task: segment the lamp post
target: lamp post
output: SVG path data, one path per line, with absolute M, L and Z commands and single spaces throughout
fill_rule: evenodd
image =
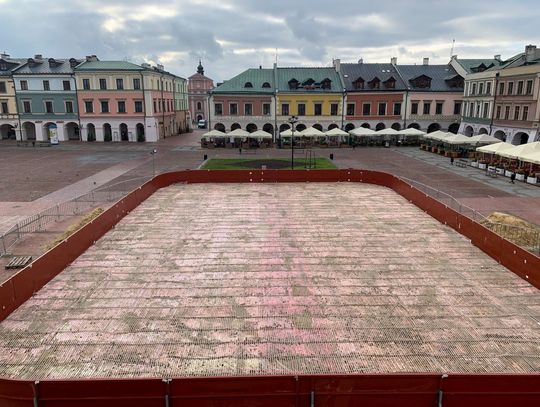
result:
M 153 177 L 155 177 L 155 154 L 157 153 L 157 149 L 153 149 L 151 152 L 152 158 L 152 165 L 153 173 Z
M 294 169 L 294 137 L 295 125 L 298 121 L 298 118 L 295 116 L 291 116 L 288 121 L 291 125 L 291 169 Z

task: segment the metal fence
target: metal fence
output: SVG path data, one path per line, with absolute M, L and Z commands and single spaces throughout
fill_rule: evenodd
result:
M 408 183 L 427 195 L 432 197 L 459 213 L 473 220 L 482 224 L 500 236 L 534 253 L 540 253 L 540 230 L 536 230 L 518 226 L 499 223 L 492 221 L 476 210 L 459 202 L 456 198 L 438 189 L 404 177 L 398 177 Z
M 117 201 L 123 197 L 143 183 L 150 179 L 150 177 L 138 177 L 122 181 L 114 184 L 101 187 L 68 201 L 58 204 L 22 220 L 17 223 L 2 235 L 0 235 L 0 256 L 4 256 L 9 254 L 12 247 L 22 238 L 28 234 L 42 231 L 48 224 L 66 219 L 66 218 L 80 215 L 97 206 Z

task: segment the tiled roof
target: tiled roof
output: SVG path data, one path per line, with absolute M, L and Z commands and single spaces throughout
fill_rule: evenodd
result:
M 0 70 L 0 76 L 9 76 L 11 75 L 13 70 L 17 68 L 23 64 L 27 61 L 26 59 L 14 58 L 1 58 L 0 56 L 0 61 L 4 62 L 7 65 L 5 70 L 1 69 Z M 1 64 L 0 64 L 1 67 L 3 65 Z
M 366 92 L 373 91 L 382 91 L 386 90 L 390 91 L 405 90 L 406 86 L 395 67 L 395 66 L 389 63 L 341 63 L 341 71 L 345 86 L 348 91 L 362 91 Z M 392 77 L 396 80 L 395 88 L 387 89 L 381 84 L 380 89 L 370 89 L 366 84 L 375 78 L 376 77 L 382 82 L 384 82 Z M 366 83 L 365 89 L 355 89 L 353 82 L 359 78 L 362 78 Z
M 199 73 L 196 73 L 188 77 L 188 79 L 203 79 L 213 81 L 212 79 L 206 76 Z
M 273 69 L 249 69 L 228 80 L 211 91 L 213 94 L 224 93 L 270 93 L 270 94 L 274 92 L 274 73 Z M 271 86 L 269 87 L 262 88 L 263 83 L 267 83 Z M 245 87 L 246 83 L 251 83 L 252 87 Z
M 70 64 L 70 59 L 55 59 L 55 63 L 51 65 L 48 58 L 44 58 L 39 60 L 33 59 L 34 62 L 30 62 L 28 60 L 21 66 L 13 71 L 13 75 L 28 74 L 72 74 L 74 71 Z M 76 59 L 77 63 L 81 63 L 81 60 L 77 60 Z
M 314 89 L 308 91 L 311 92 L 320 93 L 343 92 L 343 86 L 340 77 L 334 68 L 320 67 L 295 67 L 291 68 L 287 67 L 281 68 L 277 67 L 277 87 L 280 92 L 307 92 L 304 88 L 300 87 L 296 90 L 291 90 L 289 87 L 289 82 L 291 79 L 295 79 L 301 84 L 309 79 L 313 79 L 315 83 L 319 83 L 327 78 L 330 79 L 331 83 L 330 89 L 324 89 L 317 87 Z
M 457 76 L 458 74 L 451 65 L 398 65 L 397 68 L 401 74 L 404 81 L 406 82 L 409 89 L 423 91 L 434 91 L 463 92 L 463 87 L 455 88 L 450 87 L 448 80 Z M 409 81 L 423 75 L 431 78 L 431 84 L 430 88 L 414 88 L 413 84 Z
M 106 70 L 119 71 L 142 71 L 146 69 L 141 66 L 130 62 L 124 61 L 86 61 L 76 68 L 76 71 L 102 71 Z

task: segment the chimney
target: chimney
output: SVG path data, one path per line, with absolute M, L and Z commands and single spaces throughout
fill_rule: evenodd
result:
M 537 49 L 536 45 L 527 45 L 525 48 L 525 58 L 527 63 L 531 62 L 536 59 L 540 58 L 540 50 Z
M 151 65 L 147 63 L 143 63 L 140 65 L 144 68 L 149 69 L 151 68 Z
M 424 59 L 423 57 L 423 65 L 425 66 L 429 65 L 429 57 L 425 57 Z
M 391 64 L 393 65 L 397 65 L 397 57 L 392 57 L 391 60 Z
M 494 59 L 497 61 L 501 62 L 501 55 L 499 54 L 495 55 L 494 54 Z
M 35 60 L 41 60 L 43 59 L 42 54 L 35 54 L 34 57 Z
M 75 68 L 78 64 L 78 61 L 74 58 L 70 58 L 69 60 L 70 66 L 71 68 Z
M 333 61 L 333 65 L 336 71 L 336 72 L 340 72 L 341 68 L 340 64 L 340 59 L 334 59 Z
M 10 58 L 10 55 L 5 53 L 1 53 L 3 54 L 0 54 L 0 58 L 5 59 Z
M 164 65 L 160 64 L 157 64 L 157 69 L 161 71 L 165 70 L 164 69 Z
M 262 69 L 262 65 L 259 65 L 259 69 L 261 70 Z
M 58 65 L 55 59 L 53 58 L 49 58 L 48 61 L 49 67 L 56 67 Z
M 358 60 L 358 64 L 363 64 L 363 58 L 361 58 Z
M 91 56 L 86 56 L 86 61 L 89 62 L 94 62 L 99 61 L 99 60 L 96 55 L 89 55 Z

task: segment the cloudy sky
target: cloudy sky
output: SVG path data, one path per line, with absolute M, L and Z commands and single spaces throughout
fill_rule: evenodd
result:
M 393 56 L 398 57 L 398 63 L 421 63 L 423 57 L 430 57 L 431 63 L 447 63 L 450 56 L 452 40 L 455 39 L 455 53 L 460 57 L 489 57 L 500 53 L 504 59 L 521 51 L 529 43 L 540 45 L 540 8 L 536 0 L 476 0 L 386 0 L 159 0 L 0 0 L 0 14 L 2 18 L 0 48 L 15 57 L 27 57 L 39 52 L 47 57 L 78 57 L 95 53 L 101 59 L 126 59 L 136 63 L 147 62 L 164 64 L 169 71 L 185 77 L 193 74 L 200 57 L 203 61 L 207 75 L 218 81 L 228 78 L 249 67 L 271 67 L 278 54 L 278 65 L 329 66 L 334 57 L 346 62 L 355 62 L 361 57 L 367 62 L 387 62 Z

